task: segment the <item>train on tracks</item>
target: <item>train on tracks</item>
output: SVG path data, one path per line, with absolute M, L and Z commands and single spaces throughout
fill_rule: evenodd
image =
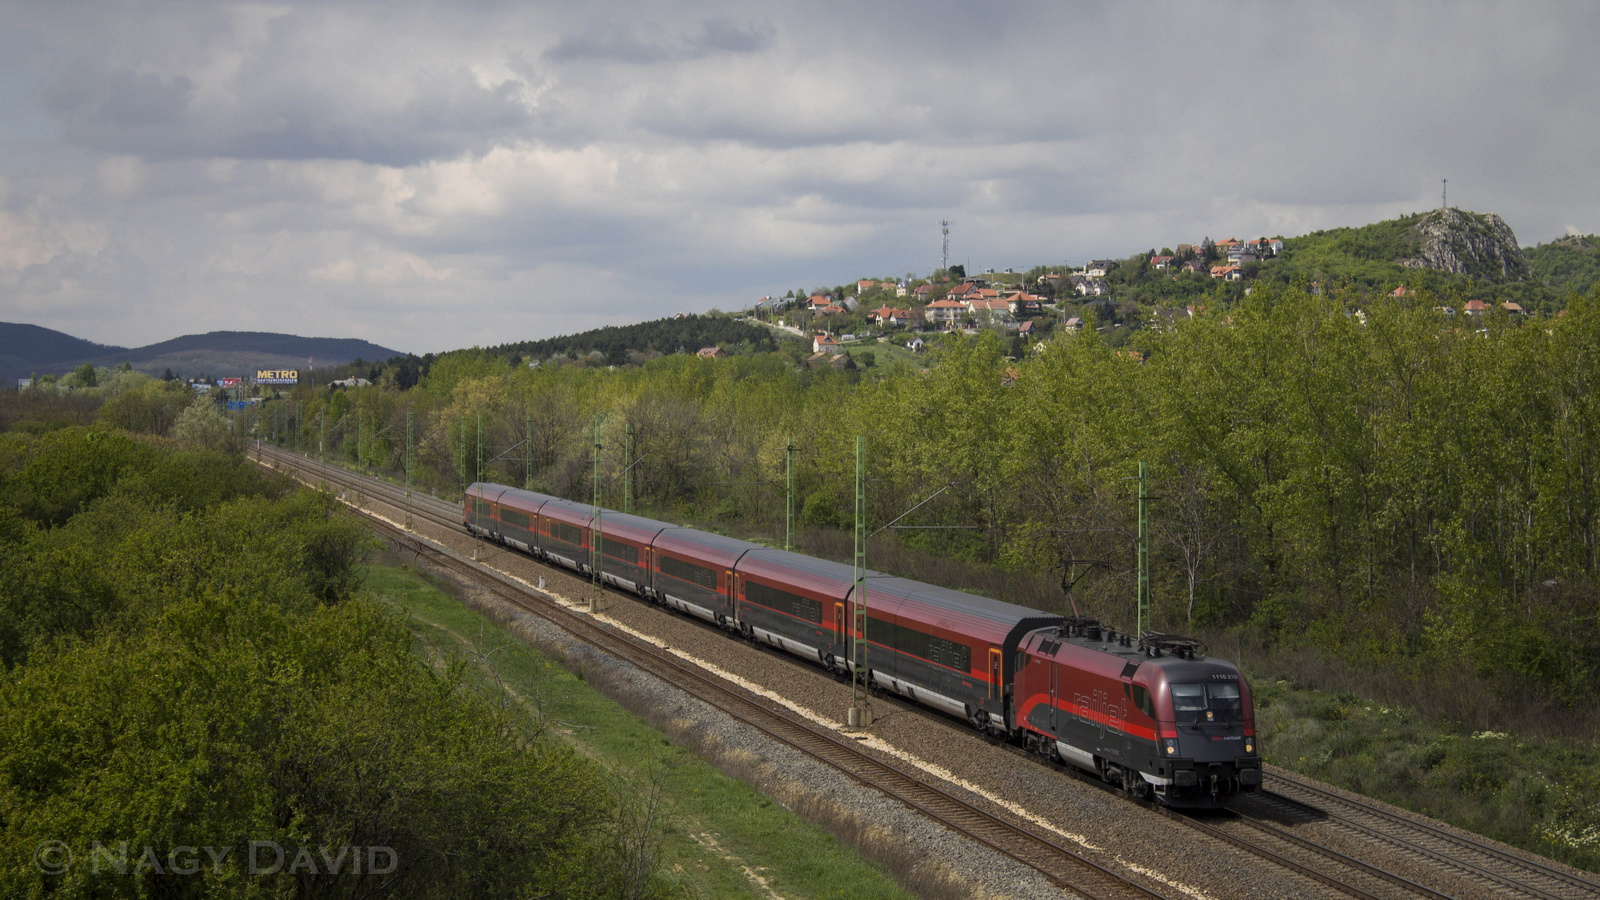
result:
M 596 572 L 608 584 L 744 637 L 965 720 L 981 732 L 1013 742 L 1044 758 L 1074 765 L 1133 795 L 1173 807 L 1212 808 L 1260 786 L 1262 773 L 1249 686 L 1233 663 L 1207 657 L 1197 641 L 1169 635 L 1118 632 L 1087 617 L 1067 617 L 873 571 L 858 585 L 853 567 L 500 484 L 473 483 L 463 501 L 463 524 L 469 532 L 587 576 Z M 854 661 L 857 641 L 865 643 L 864 666 Z

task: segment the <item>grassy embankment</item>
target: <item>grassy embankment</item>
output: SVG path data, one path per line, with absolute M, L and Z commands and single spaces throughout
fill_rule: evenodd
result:
M 1352 694 L 1309 689 L 1282 677 L 1262 677 L 1259 672 L 1252 677 L 1263 754 L 1270 763 L 1457 825 L 1473 832 L 1592 871 L 1600 871 L 1600 751 L 1592 740 L 1532 740 L 1501 731 L 1482 730 L 1429 720 L 1411 709 L 1364 700 Z
M 366 585 L 373 596 L 404 615 L 424 650 L 437 664 L 466 666 L 481 689 L 526 709 L 531 728 L 569 743 L 614 773 L 618 793 L 629 798 L 631 839 L 648 855 L 655 855 L 660 870 L 687 897 L 912 897 L 880 865 L 867 861 L 831 834 L 736 778 L 726 775 L 696 754 L 713 748 L 686 749 L 648 722 L 602 695 L 595 685 L 532 648 L 483 615 L 463 605 L 431 581 L 406 568 L 380 565 L 369 568 Z M 914 860 L 897 857 L 889 838 L 852 822 L 847 811 L 811 807 L 799 796 L 783 798 L 810 818 L 825 821 L 846 839 L 886 859 L 897 871 L 914 869 Z M 717 763 L 761 783 L 769 778 L 760 759 L 723 752 Z M 930 872 L 911 874 L 917 896 L 957 895 L 964 892 L 938 883 Z

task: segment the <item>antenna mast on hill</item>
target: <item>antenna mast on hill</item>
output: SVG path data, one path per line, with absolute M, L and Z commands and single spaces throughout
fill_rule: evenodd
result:
M 1447 208 L 1447 179 L 1442 179 L 1441 209 Z
M 941 220 L 942 238 L 941 269 L 948 269 L 949 224 L 949 220 Z

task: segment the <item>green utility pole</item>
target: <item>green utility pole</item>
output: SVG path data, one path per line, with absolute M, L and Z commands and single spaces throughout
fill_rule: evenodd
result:
M 532 471 L 532 438 L 531 415 L 525 415 L 524 472 L 523 489 L 530 489 L 532 485 L 531 475 Z
M 591 547 L 591 573 L 593 588 L 590 600 L 590 612 L 597 612 L 599 608 L 599 598 L 602 587 L 601 575 L 602 563 L 602 487 L 600 467 L 602 445 L 600 439 L 602 417 L 596 416 L 594 428 L 593 489 L 593 500 L 594 516 L 592 520 Z
M 406 425 L 405 447 L 406 503 L 404 527 L 407 531 L 412 529 L 411 500 L 413 471 L 412 412 L 407 410 L 405 419 Z
M 793 552 L 794 503 L 794 479 L 793 462 L 796 449 L 791 435 L 786 445 L 786 518 L 785 541 L 784 550 Z
M 464 417 L 460 424 L 460 439 L 458 444 L 457 461 L 458 476 L 461 482 L 462 493 L 464 494 L 467 486 L 466 457 L 467 423 Z
M 1141 637 L 1144 633 L 1143 623 L 1149 612 L 1151 598 L 1149 572 L 1149 528 L 1147 506 L 1148 498 L 1145 461 L 1139 462 L 1138 530 L 1137 563 L 1137 632 Z
M 870 673 L 867 636 L 868 608 L 866 593 L 866 555 L 865 442 L 864 436 L 857 436 L 855 498 L 855 542 L 854 569 L 855 581 L 852 596 L 854 607 L 853 659 L 856 673 L 852 679 L 852 702 L 847 714 L 847 726 L 865 728 L 872 726 L 873 721 L 868 680 Z
M 632 473 L 633 465 L 633 431 L 631 421 L 625 426 L 624 445 L 624 457 L 623 512 L 633 513 L 633 477 Z

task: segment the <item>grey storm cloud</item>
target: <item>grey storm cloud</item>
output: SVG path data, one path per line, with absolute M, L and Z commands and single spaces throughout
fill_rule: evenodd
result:
M 51 86 L 46 95 L 47 106 L 82 128 L 133 129 L 156 125 L 165 126 L 181 122 L 194 91 L 194 84 L 188 77 L 181 75 L 166 78 L 150 73 L 139 73 L 127 68 L 112 70 L 97 69 L 90 65 L 80 65 L 72 68 Z
M 110 0 L 92 5 L 0 1 L 0 314 L 120 345 L 227 327 L 365 337 L 398 349 L 428 351 L 568 332 L 695 309 L 736 308 L 768 292 L 931 270 L 940 259 L 940 220 L 951 219 L 951 256 L 978 266 L 1056 264 L 1233 234 L 1284 234 L 1377 221 L 1436 205 L 1443 177 L 1453 205 L 1503 215 L 1525 242 L 1599 230 L 1600 189 L 1589 160 L 1600 126 L 1592 112 L 1590 57 L 1600 37 L 1600 5 L 1589 3 L 1243 1 L 1220 10 L 1173 2 L 886 0 L 878 3 L 619 0 L 599 6 L 532 0 L 278 0 Z
M 603 61 L 642 65 L 681 60 L 693 60 L 716 54 L 747 54 L 760 52 L 770 46 L 773 40 L 772 29 L 751 25 L 743 25 L 723 19 L 712 19 L 700 23 L 699 28 L 683 37 L 670 40 L 657 39 L 651 40 L 636 36 L 635 29 L 609 24 L 593 27 L 580 34 L 563 39 L 543 54 L 546 60 L 553 62 Z
M 241 159 L 319 159 L 356 160 L 380 165 L 401 166 L 483 150 L 536 128 L 542 115 L 524 102 L 525 82 L 509 79 L 492 86 L 480 85 L 465 68 L 453 67 L 417 73 L 398 85 L 383 105 L 356 107 L 333 83 L 274 85 L 239 90 L 223 105 L 197 106 L 195 83 L 186 75 L 165 77 L 123 69 L 107 70 L 80 63 L 50 85 L 46 95 L 47 108 L 61 118 L 70 139 L 92 149 L 157 158 L 218 156 Z

